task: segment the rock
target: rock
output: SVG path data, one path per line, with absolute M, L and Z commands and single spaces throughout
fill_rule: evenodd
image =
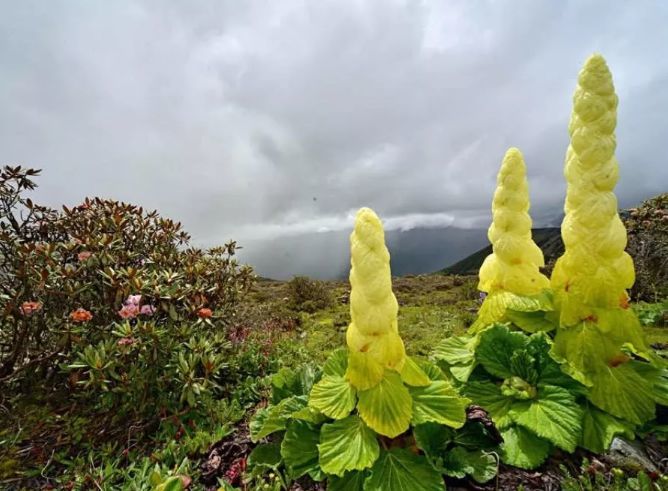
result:
M 651 461 L 641 444 L 635 442 L 631 442 L 619 437 L 615 437 L 612 442 L 609 451 L 602 457 L 615 466 L 627 470 L 637 471 L 642 470 L 650 472 L 658 472 L 658 469 L 654 462 Z

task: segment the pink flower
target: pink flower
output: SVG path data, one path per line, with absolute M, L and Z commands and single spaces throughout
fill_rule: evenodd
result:
M 142 296 L 141 294 L 137 294 L 135 295 L 129 295 L 126 300 L 125 303 L 127 305 L 132 305 L 139 306 Z
M 81 323 L 90 321 L 93 317 L 92 313 L 82 308 L 79 308 L 74 311 L 70 313 L 70 318 L 75 322 Z
M 118 313 L 123 319 L 127 319 L 134 318 L 138 315 L 139 311 L 139 307 L 134 304 L 125 304 Z
M 143 315 L 147 315 L 149 316 L 154 314 L 156 310 L 156 308 L 152 305 L 148 304 L 141 306 L 140 313 Z
M 83 251 L 79 253 L 78 253 L 77 257 L 79 262 L 83 262 L 88 260 L 92 255 L 93 254 L 89 251 Z
M 38 311 L 41 310 L 42 306 L 41 302 L 33 301 L 27 301 L 23 302 L 20 308 L 21 313 L 25 316 L 29 316 Z
M 135 339 L 131 337 L 123 337 L 117 341 L 117 345 L 120 346 L 129 346 L 135 343 Z

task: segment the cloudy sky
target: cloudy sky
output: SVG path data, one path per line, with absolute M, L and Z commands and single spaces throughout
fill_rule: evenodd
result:
M 617 190 L 622 207 L 668 190 L 665 144 L 668 127 L 668 3 L 660 1 L 343 1 L 109 1 L 0 0 L 0 163 L 15 163 L 44 169 L 35 198 L 48 205 L 77 204 L 84 196 L 105 196 L 144 205 L 183 222 L 197 244 L 215 244 L 234 237 L 247 246 L 246 260 L 268 264 L 276 261 L 268 241 L 289 240 L 293 249 L 303 237 L 325 232 L 349 233 L 355 208 L 371 205 L 385 220 L 389 230 L 486 227 L 497 168 L 507 146 L 521 147 L 528 165 L 535 223 L 542 225 L 558 216 L 564 196 L 562 169 L 571 97 L 579 67 L 591 52 L 602 52 L 612 69 L 619 97 L 618 154 L 622 174 Z

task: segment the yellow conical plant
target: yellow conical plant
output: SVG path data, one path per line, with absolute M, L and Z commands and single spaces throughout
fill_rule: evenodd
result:
M 349 351 L 349 362 L 347 378 L 357 389 L 364 390 L 374 386 L 382 379 L 385 369 L 392 369 L 400 372 L 404 366 L 406 359 L 403 341 L 399 335 L 397 318 L 398 304 L 392 290 L 390 264 L 390 256 L 384 241 L 384 232 L 380 219 L 370 208 L 361 208 L 357 214 L 354 229 L 350 237 L 351 251 L 351 261 L 350 282 L 351 286 L 350 303 L 351 322 L 348 328 L 346 338 Z
M 518 148 L 510 148 L 506 153 L 497 177 L 497 185 L 492 204 L 493 221 L 488 231 L 488 237 L 492 245 L 493 251 L 484 261 L 479 273 L 479 290 L 490 294 L 500 290 L 524 296 L 534 295 L 549 287 L 549 281 L 538 269 L 544 265 L 543 253 L 532 239 L 532 222 L 528 212 L 530 207 L 526 168 L 522 154 Z
M 531 332 L 544 329 L 544 320 L 539 324 L 531 317 L 528 322 L 519 311 L 528 312 L 552 309 L 548 296 L 536 297 L 549 287 L 549 280 L 538 269 L 544 265 L 543 253 L 532 239 L 532 222 L 528 212 L 530 207 L 526 168 L 521 152 L 516 148 L 510 148 L 505 155 L 497 177 L 497 185 L 492 204 L 493 220 L 488 232 L 493 252 L 487 256 L 480 269 L 478 290 L 489 293 L 479 311 L 477 319 L 469 331 L 477 332 L 495 322 L 510 321 Z
M 556 262 L 551 279 L 556 308 L 559 313 L 559 325 L 554 341 L 553 354 L 565 362 L 564 369 L 577 379 L 590 387 L 588 397 L 599 408 L 638 425 L 654 417 L 654 396 L 652 386 L 661 370 L 653 370 L 648 364 L 637 362 L 632 355 L 652 359 L 645 342 L 641 326 L 629 306 L 627 290 L 634 283 L 634 268 L 632 258 L 624 251 L 626 244 L 626 231 L 617 211 L 617 201 L 613 191 L 618 178 L 618 164 L 614 155 L 616 147 L 615 130 L 618 98 L 615 93 L 612 76 L 603 57 L 596 54 L 589 58 L 580 72 L 573 100 L 573 110 L 569 126 L 570 141 L 565 162 L 567 189 L 564 220 L 561 229 L 566 252 Z
M 569 126 L 571 142 L 567 152 L 564 172 L 567 182 L 567 195 L 564 209 L 565 215 L 561 229 L 565 252 L 555 265 L 551 281 L 561 313 L 561 324 L 567 326 L 578 324 L 582 320 L 595 318 L 599 309 L 624 309 L 628 304 L 627 290 L 632 286 L 635 278 L 633 261 L 625 251 L 627 238 L 625 228 L 618 214 L 617 200 L 613 192 L 618 179 L 618 164 L 614 154 L 616 147 L 615 129 L 618 98 L 615 93 L 612 77 L 605 60 L 599 55 L 593 55 L 588 59 L 580 73 L 573 100 L 573 110 Z

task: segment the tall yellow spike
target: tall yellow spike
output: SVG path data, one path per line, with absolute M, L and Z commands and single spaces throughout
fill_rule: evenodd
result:
M 564 173 L 567 181 L 567 195 L 565 205 L 565 216 L 561 229 L 566 251 L 556 263 L 551 279 L 557 305 L 561 312 L 561 324 L 565 326 L 574 325 L 586 319 L 595 319 L 597 309 L 616 309 L 627 304 L 627 289 L 633 285 L 635 274 L 631 257 L 624 251 L 627 239 L 625 228 L 618 214 L 616 198 L 613 191 L 618 179 L 618 164 L 614 154 L 616 147 L 615 129 L 618 98 L 615 93 L 612 76 L 602 55 L 595 54 L 588 59 L 580 72 L 573 100 L 573 109 L 569 127 L 571 141 L 567 151 Z
M 532 222 L 528 212 L 530 207 L 526 168 L 521 152 L 516 148 L 510 148 L 506 153 L 497 177 L 497 186 L 492 204 L 493 221 L 488 231 L 488 236 L 493 248 L 493 253 L 486 258 L 479 272 L 479 290 L 492 294 L 498 291 L 508 291 L 517 295 L 528 296 L 537 294 L 549 286 L 549 281 L 538 269 L 544 265 L 543 253 L 533 240 L 531 230 Z
M 397 322 L 398 304 L 392 291 L 389 253 L 385 245 L 383 227 L 377 215 L 370 208 L 362 208 L 357 213 L 354 230 L 350 236 L 351 252 L 351 261 L 350 282 L 351 286 L 350 303 L 351 322 L 348 328 L 346 337 L 349 350 L 349 364 L 346 378 L 358 389 L 365 390 L 374 386 L 382 380 L 385 368 L 401 371 L 406 359 L 403 341 L 399 335 Z

